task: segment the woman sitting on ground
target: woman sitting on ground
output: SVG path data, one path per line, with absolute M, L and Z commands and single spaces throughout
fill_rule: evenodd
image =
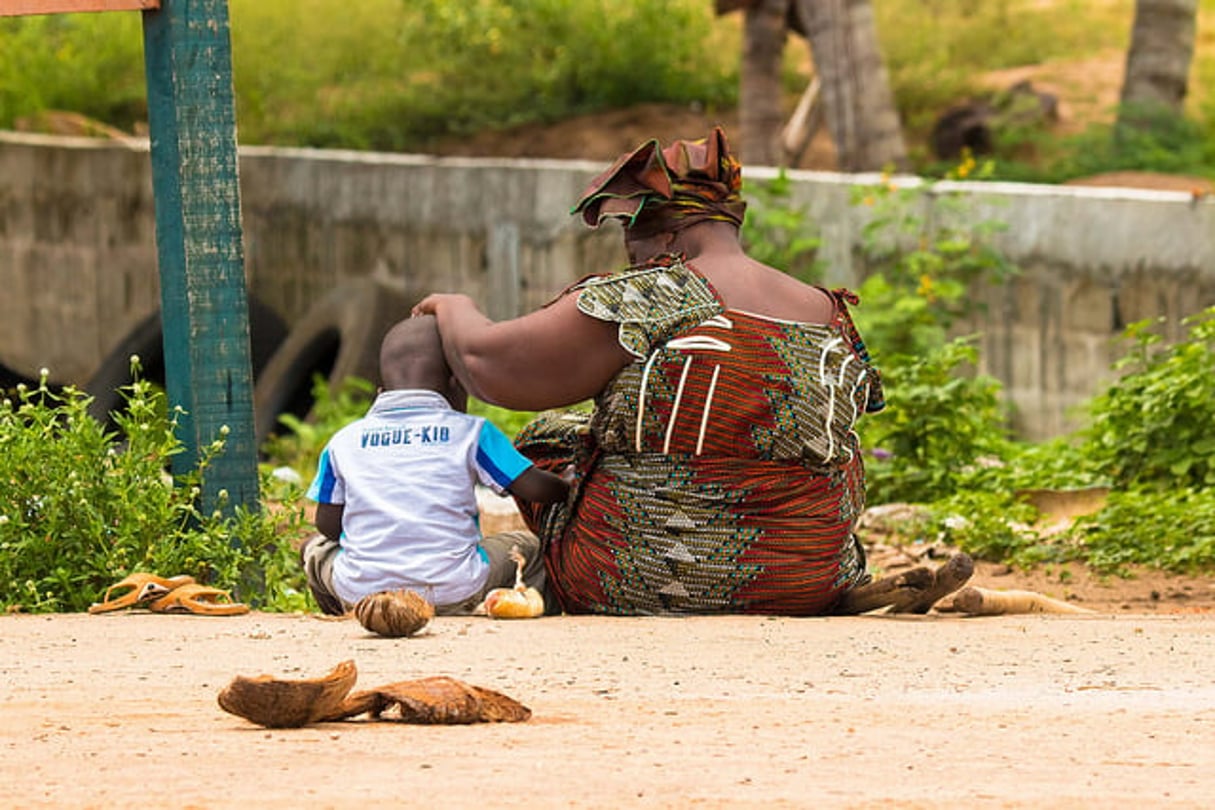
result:
M 707 140 L 645 143 L 595 179 L 574 208 L 591 228 L 613 219 L 622 222 L 630 268 L 582 280 L 539 311 L 508 321 L 492 322 L 463 294 L 431 294 L 413 312 L 436 315 L 448 364 L 472 396 L 517 411 L 555 409 L 594 399 L 593 413 L 545 413 L 521 432 L 515 443 L 540 466 L 559 471 L 573 465 L 574 483 L 566 503 L 524 508 L 529 525 L 544 541 L 551 586 L 565 612 L 610 614 L 735 613 L 814 615 L 850 609 L 844 596 L 868 581 L 863 550 L 852 530 L 864 506 L 864 470 L 854 425 L 860 416 L 884 407 L 880 378 L 849 315 L 850 293 L 813 287 L 745 255 L 741 243 L 741 171 L 719 128 Z

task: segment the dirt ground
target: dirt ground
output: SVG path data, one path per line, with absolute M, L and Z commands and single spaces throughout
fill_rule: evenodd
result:
M 352 620 L 254 613 L 234 618 L 134 614 L 0 616 L 0 790 L 7 808 L 105 808 L 140 805 L 204 808 L 448 807 L 1015 808 L 1209 807 L 1215 791 L 1215 615 L 1101 614 L 1095 616 L 767 618 L 644 618 L 558 617 L 516 622 L 473 617 L 436 619 L 417 637 L 392 640 L 371 636 Z M 259 727 L 219 709 L 215 696 L 235 675 L 320 676 L 345 659 L 356 662 L 361 689 L 440 673 L 509 694 L 533 710 L 527 723 L 427 727 L 356 719 L 279 731 Z
M 366 632 L 355 620 L 256 612 L 238 617 L 170 616 L 145 612 L 0 616 L 0 796 L 12 808 L 104 808 L 155 801 L 183 808 L 274 807 L 392 807 L 422 803 L 440 807 L 659 807 L 1000 808 L 1207 807 L 1215 784 L 1215 580 L 1142 571 L 1132 578 L 1101 578 L 1077 566 L 1022 571 L 980 562 L 971 583 L 993 589 L 1030 589 L 1090 610 L 1093 614 L 972 617 L 934 611 L 927 616 L 606 618 L 564 616 L 525 621 L 442 617 L 409 639 L 384 639 Z M 440 674 L 506 693 L 533 710 L 526 723 L 439 727 L 351 719 L 288 730 L 267 730 L 220 710 L 216 696 L 234 677 L 267 674 L 283 679 L 318 678 L 346 659 L 360 672 L 356 690 Z M 861 521 L 872 570 L 886 575 L 914 565 L 938 566 L 947 548 L 897 543 L 876 511 Z M 481 502 L 487 532 L 519 526 L 512 502 L 487 495 Z
M 0 616 L 0 796 L 12 808 L 109 808 L 140 802 L 188 808 L 478 807 L 847 808 L 1036 808 L 1209 807 L 1215 785 L 1215 580 L 1140 571 L 1135 578 L 1101 578 L 1075 566 L 1025 572 L 981 562 L 971 583 L 993 589 L 1031 589 L 1091 610 L 1092 614 L 977 617 L 935 611 L 925 616 L 612 618 L 564 616 L 515 621 L 443 616 L 409 639 L 385 639 L 366 632 L 355 620 L 257 612 L 235 617 L 172 616 L 145 612 Z M 501 691 L 533 710 L 525 723 L 430 727 L 359 719 L 286 730 L 264 729 L 219 709 L 216 696 L 236 675 L 317 678 L 347 659 L 359 669 L 358 690 L 439 674 Z M 939 565 L 942 549 L 892 543 L 866 523 L 871 567 L 888 574 L 916 564 Z M 486 529 L 513 528 L 518 517 L 501 500 L 484 501 Z

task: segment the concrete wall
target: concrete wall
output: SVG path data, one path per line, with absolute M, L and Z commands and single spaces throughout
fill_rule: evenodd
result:
M 568 208 L 601 164 L 561 161 L 432 158 L 421 156 L 244 147 L 240 164 L 246 262 L 251 293 L 293 323 L 319 296 L 345 279 L 370 275 L 400 288 L 412 300 L 432 290 L 467 291 L 496 319 L 530 310 L 585 273 L 611 269 L 625 259 L 615 231 L 589 232 L 568 215 Z M 986 183 L 953 185 L 967 200 L 967 217 L 1008 223 L 999 248 L 1025 271 L 1008 287 L 984 290 L 988 313 L 969 327 L 983 331 L 984 368 L 1005 382 L 1022 434 L 1038 439 L 1067 429 L 1069 408 L 1089 397 L 1106 378 L 1115 352 L 1109 340 L 1127 323 L 1144 317 L 1165 316 L 1174 337 L 1181 333 L 1180 319 L 1215 303 L 1215 201 L 1178 193 Z M 57 381 L 82 382 L 137 323 L 159 306 L 150 171 L 146 148 L 105 142 L 3 133 L 0 137 L 0 363 L 29 376 L 46 366 Z M 851 186 L 877 178 L 795 172 L 794 198 L 820 230 L 830 283 L 855 286 L 864 271 L 855 258 L 865 209 L 848 204 Z M 771 176 L 771 170 L 753 169 L 748 177 Z

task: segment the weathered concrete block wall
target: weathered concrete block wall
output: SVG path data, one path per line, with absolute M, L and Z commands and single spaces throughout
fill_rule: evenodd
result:
M 466 291 L 497 319 L 530 310 L 585 273 L 618 267 L 625 259 L 616 231 L 588 232 L 567 211 L 600 163 L 431 158 L 422 156 L 245 147 L 240 164 L 247 272 L 252 294 L 294 323 L 320 295 L 349 278 L 371 276 L 398 287 L 412 300 L 432 290 Z M 1004 381 L 1022 434 L 1037 439 L 1068 428 L 1068 409 L 1090 396 L 1109 375 L 1113 338 L 1128 322 L 1157 315 L 1168 319 L 1171 337 L 1181 334 L 1181 319 L 1215 303 L 1215 202 L 1178 193 L 1004 184 L 956 184 L 976 222 L 998 220 L 1009 225 L 998 245 L 1024 272 L 1012 285 L 985 290 L 987 314 L 970 326 L 983 333 L 983 369 Z M 82 382 L 128 331 L 159 306 L 150 171 L 146 150 L 97 141 L 0 133 L 0 362 L 29 376 L 46 366 L 59 381 Z M 795 172 L 794 198 L 820 230 L 830 283 L 856 287 L 864 271 L 856 257 L 866 210 L 849 204 L 850 187 L 878 178 Z M 772 176 L 770 169 L 752 169 L 748 177 Z
M 593 234 L 577 227 L 567 210 L 599 165 L 552 161 L 497 161 L 333 151 L 246 148 L 241 151 L 241 181 L 247 264 L 253 290 L 293 322 L 315 299 L 344 278 L 368 275 L 399 285 L 414 299 L 435 290 L 465 292 L 481 302 L 491 316 L 502 319 L 536 307 L 591 268 L 608 269 L 623 260 L 623 252 L 611 234 Z
M 109 346 L 117 342 L 134 323 L 159 307 L 150 164 L 147 151 L 111 146 L 92 140 L 0 135 L 0 363 L 33 378 L 45 366 L 56 380 L 83 382 Z

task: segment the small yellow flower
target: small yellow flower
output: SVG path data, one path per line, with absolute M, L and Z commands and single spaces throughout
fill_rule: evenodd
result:
M 972 153 L 968 149 L 963 151 L 963 158 L 961 162 L 957 167 L 954 174 L 960 179 L 964 179 L 974 172 L 977 165 L 976 161 Z
M 935 292 L 933 286 L 933 279 L 928 274 L 922 274 L 919 281 L 919 286 L 917 290 L 917 295 L 925 298 L 930 301 L 935 300 Z

